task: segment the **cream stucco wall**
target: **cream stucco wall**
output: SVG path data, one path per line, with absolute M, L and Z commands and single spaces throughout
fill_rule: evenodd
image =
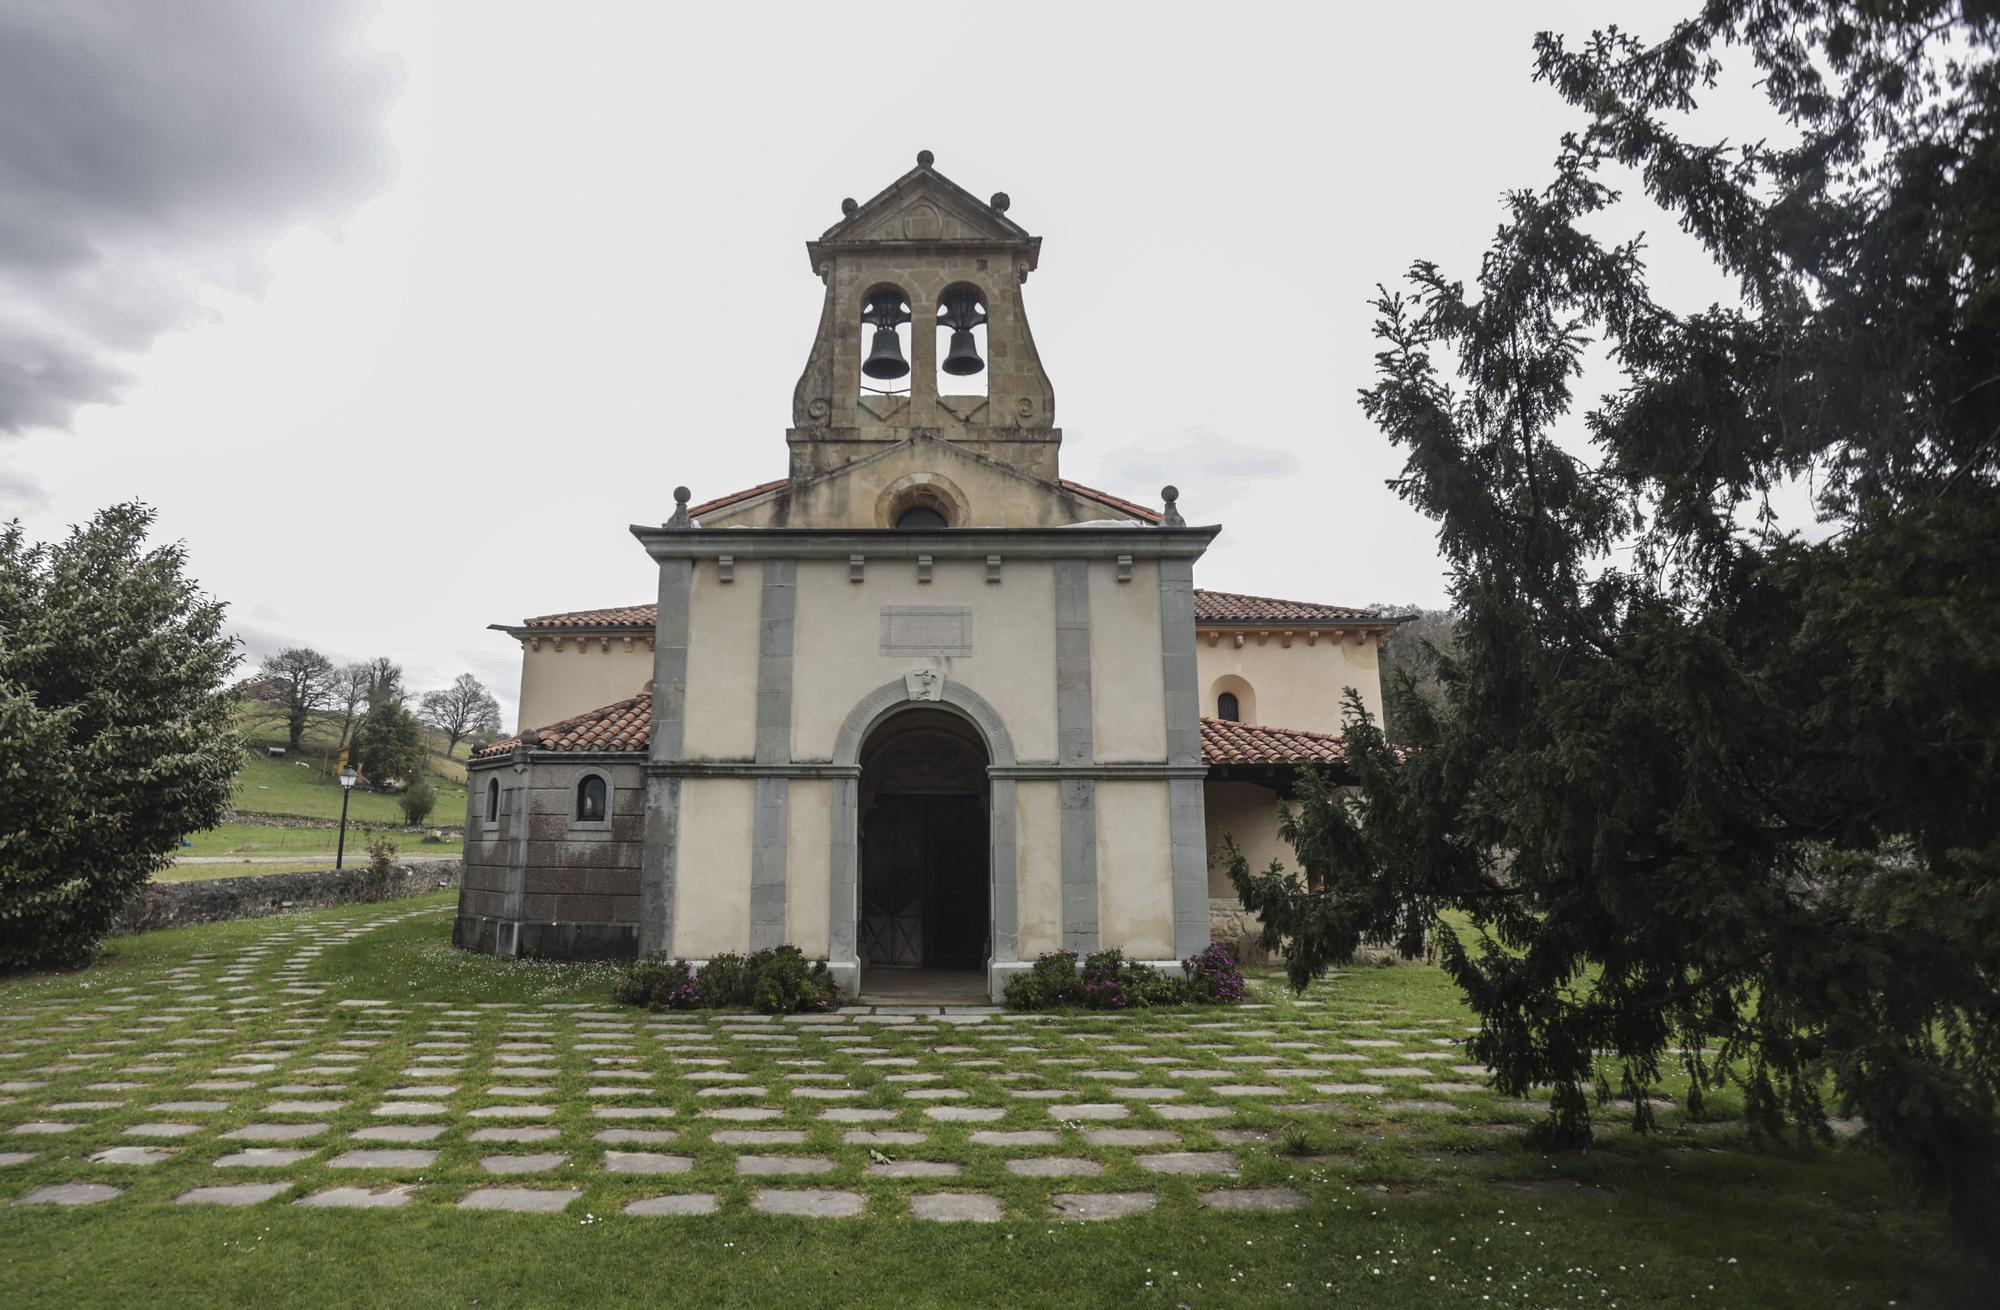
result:
M 1040 954 L 1062 948 L 1060 784 L 1054 781 L 1023 781 L 1016 785 L 1017 894 L 1020 958 L 1031 960 Z
M 763 598 L 762 566 L 752 561 L 734 568 L 734 580 L 723 584 L 716 561 L 699 561 L 693 571 L 688 640 L 684 750 L 689 760 L 751 760 L 755 751 L 759 635 Z
M 1096 853 L 1101 941 L 1122 947 L 1129 958 L 1165 959 L 1174 957 L 1172 873 L 1168 847 L 1168 785 L 1157 781 L 1100 781 L 1096 788 Z
M 743 952 L 749 948 L 750 894 L 750 859 L 755 780 L 734 778 L 688 778 L 682 779 L 675 889 L 675 954 L 700 960 L 723 951 Z
M 1093 564 L 1089 576 L 1093 731 L 1095 758 L 1100 762 L 1156 762 L 1165 758 L 1164 674 L 1161 653 L 1159 571 L 1157 561 L 1134 561 L 1130 581 L 1118 581 L 1115 563 Z
M 539 728 L 642 693 L 653 674 L 653 653 L 649 633 L 634 634 L 541 636 L 521 642 L 522 668 L 517 728 Z
M 1207 782 L 1204 787 L 1210 897 L 1233 899 L 1237 896 L 1223 865 L 1223 845 L 1225 836 L 1233 838 L 1254 871 L 1263 872 L 1275 858 L 1289 868 L 1296 868 L 1294 851 L 1277 833 L 1279 798 L 1271 788 L 1248 782 Z
M 1254 691 L 1254 706 L 1243 704 L 1244 719 L 1261 725 L 1333 733 L 1342 732 L 1341 701 L 1345 687 L 1354 686 L 1379 724 L 1382 712 L 1377 639 L 1370 636 L 1358 644 L 1347 636 L 1318 636 L 1310 646 L 1302 629 L 1285 646 L 1277 630 L 1261 639 L 1256 633 L 1246 633 L 1242 647 L 1236 646 L 1234 631 L 1199 629 L 1196 644 L 1198 681 L 1202 715 L 1216 716 L 1218 691 L 1231 689 L 1218 683 L 1227 676 L 1240 677 Z M 1214 644 L 1210 643 L 1211 630 L 1220 634 Z
M 830 870 L 833 783 L 824 779 L 793 779 L 788 787 L 787 913 L 787 941 L 800 947 L 810 957 L 824 957 L 829 950 Z
M 843 561 L 801 561 L 798 567 L 793 707 L 793 758 L 803 761 L 830 761 L 840 729 L 858 701 L 916 667 L 935 667 L 991 704 L 1004 721 L 1020 760 L 1052 760 L 1055 756 L 1053 577 L 1048 561 L 1022 560 L 1003 565 L 1002 582 L 988 583 L 982 560 L 937 560 L 931 583 L 919 583 L 914 560 L 882 558 L 867 561 L 864 582 L 852 583 Z M 887 605 L 964 605 L 974 610 L 970 656 L 939 658 L 880 654 L 880 612 Z M 755 669 L 756 648 L 754 640 L 741 657 Z M 698 629 L 704 616 L 697 608 L 693 624 Z

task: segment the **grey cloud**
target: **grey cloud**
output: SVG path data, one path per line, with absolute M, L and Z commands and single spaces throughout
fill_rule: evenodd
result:
M 402 79 L 396 62 L 361 43 L 365 6 L 340 0 L 19 0 L 0 8 L 0 433 L 68 425 L 81 405 L 115 400 L 129 379 L 116 358 L 199 316 L 198 298 L 206 285 L 250 292 L 260 286 L 259 254 L 293 225 L 333 223 L 387 183 L 395 166 L 382 121 Z
M 1211 522 L 1222 508 L 1238 499 L 1256 483 L 1291 476 L 1299 471 L 1299 461 L 1287 451 L 1255 447 L 1231 440 L 1206 427 L 1192 427 L 1175 434 L 1165 434 L 1151 442 L 1122 448 L 1107 455 L 1103 476 L 1107 485 L 1143 499 L 1168 482 L 1180 487 L 1182 509 L 1192 521 Z
M 33 477 L 23 471 L 0 469 L 0 523 L 26 511 L 44 509 L 50 504 L 50 498 L 45 488 Z

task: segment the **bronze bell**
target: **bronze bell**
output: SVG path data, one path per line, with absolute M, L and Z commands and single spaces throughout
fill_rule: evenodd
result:
M 987 321 L 976 292 L 962 288 L 947 291 L 943 297 L 939 313 L 939 324 L 952 328 L 952 332 L 947 353 L 940 366 L 945 373 L 959 377 L 979 373 L 985 366 L 977 350 L 972 328 Z
M 895 287 L 879 287 L 870 293 L 862 313 L 862 322 L 875 327 L 870 353 L 861 370 L 866 376 L 880 380 L 890 380 L 903 377 L 910 372 L 910 367 L 903 355 L 896 330 L 896 326 L 909 321 L 910 317 L 903 294 Z
M 973 334 L 970 330 L 960 329 L 952 333 L 947 354 L 941 366 L 945 373 L 957 376 L 976 374 L 984 368 L 984 362 L 978 353 Z
M 893 327 L 879 326 L 875 329 L 869 356 L 862 366 L 863 373 L 874 379 L 891 380 L 905 376 L 910 372 L 910 367 L 903 355 L 897 333 Z

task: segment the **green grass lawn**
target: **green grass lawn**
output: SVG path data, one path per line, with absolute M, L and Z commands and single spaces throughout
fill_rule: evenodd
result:
M 294 757 L 278 760 L 250 753 L 237 774 L 234 807 L 241 812 L 298 816 L 337 820 L 341 814 L 341 787 L 323 760 Z M 349 821 L 398 826 L 405 822 L 395 796 L 356 787 L 349 807 Z M 463 783 L 432 777 L 438 797 L 426 824 L 449 829 L 463 827 L 467 793 Z
M 167 882 L 200 880 L 286 871 L 293 868 L 330 867 L 338 849 L 338 828 L 297 829 L 236 822 L 190 836 L 190 846 L 176 850 L 177 857 L 220 861 L 229 856 L 232 862 L 176 864 L 156 875 L 154 881 Z M 434 842 L 413 833 L 389 834 L 401 860 L 456 859 L 463 855 L 463 836 L 456 830 L 443 830 L 443 840 Z M 365 863 L 368 857 L 367 845 L 374 834 L 350 825 L 346 840 L 346 864 Z M 270 863 L 274 857 L 296 858 L 297 865 Z
M 1980 1304 L 1935 1210 L 1905 1205 L 1877 1154 L 1857 1139 L 1814 1150 L 1752 1147 L 1723 1095 L 1702 1125 L 1667 1110 L 1657 1135 L 1605 1124 L 1596 1150 L 1543 1156 L 1522 1133 L 1538 1108 L 1481 1091 L 1425 1092 L 1415 1076 L 1384 1076 L 1388 1094 L 1318 1093 L 1312 1080 L 1355 1083 L 1376 1063 L 1416 1062 L 1446 1081 L 1468 1019 L 1448 981 L 1427 965 L 1354 969 L 1295 1001 L 1265 978 L 1252 987 L 1256 1008 L 872 1027 L 643 1015 L 608 1005 L 611 966 L 507 963 L 450 950 L 450 895 L 121 937 L 90 971 L 0 980 L 0 1150 L 37 1153 L 0 1171 L 0 1306 L 307 1306 L 940 1306 L 1797 1307 Z M 325 1122 L 283 1169 L 217 1168 L 231 1129 L 304 1117 Z M 361 1133 L 396 1124 L 442 1126 L 424 1166 L 349 1170 L 327 1167 Z M 855 1219 L 779 1219 L 750 1208 L 763 1187 L 847 1188 L 867 1198 Z M 609 1126 L 668 1130 L 670 1144 L 614 1149 L 682 1154 L 689 1167 L 658 1176 L 614 1172 L 597 1134 Z M 1181 1152 L 1226 1154 L 1236 1176 L 1149 1172 L 1152 1148 L 1085 1136 L 1105 1127 L 1151 1129 Z M 581 1189 L 560 1215 L 473 1213 L 455 1207 L 472 1189 L 495 1185 Z M 963 1189 L 999 1198 L 1000 1222 L 944 1225 L 910 1217 L 912 1196 Z M 1150 1193 L 1151 1213 L 1090 1224 L 1052 1217 L 1052 1193 Z M 401 1209 L 316 1211 L 289 1202 L 332 1186 L 416 1186 Z M 242 1209 L 176 1205 L 189 1188 L 254 1179 L 291 1183 L 284 1195 Z M 75 1208 L 13 1206 L 29 1188 L 78 1180 L 125 1188 L 116 1200 Z M 1304 1198 L 1291 1213 L 1225 1213 L 1203 1195 L 1282 1186 Z M 622 1213 L 636 1197 L 713 1194 L 718 1214 L 665 1220 Z M 807 1177 L 744 1177 L 739 1159 L 826 1156 L 832 1169 Z M 1019 1177 L 1006 1162 L 1051 1154 L 1094 1165 L 1096 1177 Z M 563 1157 L 553 1172 L 496 1177 L 480 1160 L 539 1152 Z M 149 1166 L 89 1162 L 87 1155 L 124 1144 L 174 1152 Z M 532 1146 L 477 1141 L 482 1124 L 551 1129 Z M 975 1143 L 970 1133 L 983 1129 L 1049 1132 L 1059 1145 Z M 875 1108 L 894 1121 L 849 1125 L 822 1116 L 829 1106 Z M 952 1177 L 882 1177 L 884 1161 L 957 1168 Z M 920 1131 L 924 1140 L 870 1146 L 849 1139 L 852 1130 Z M 778 1109 L 758 1123 L 711 1118 L 709 1110 L 748 1103 Z M 730 1143 L 724 1131 L 793 1131 L 797 1144 Z M 161 1120 L 196 1125 L 185 1137 L 139 1137 L 123 1130 Z M 14 1126 L 49 1118 L 79 1125 L 58 1135 L 13 1134 Z M 548 1114 L 527 1114 L 499 1088 L 521 1082 Z M 335 1103 L 288 1117 L 272 1104 L 290 1096 Z M 999 1110 L 996 1122 L 957 1122 L 938 1108 Z M 659 1118 L 605 1118 L 634 1101 L 660 1105 Z M 194 1097 L 226 1103 L 217 1111 L 157 1108 Z M 446 1087 L 427 1114 L 411 1086 Z M 848 1100 L 808 1099 L 807 1088 L 847 1089 Z M 1170 1118 L 1171 1107 L 1205 1107 L 1210 1119 Z M 1235 1091 L 1234 1082 L 1278 1087 L 1276 1097 Z

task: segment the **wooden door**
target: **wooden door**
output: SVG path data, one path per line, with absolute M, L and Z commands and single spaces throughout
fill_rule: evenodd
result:
M 987 954 L 988 902 L 987 836 L 978 798 L 964 795 L 886 794 L 878 797 L 868 814 L 863 835 L 860 940 L 862 958 L 867 964 L 905 967 L 976 968 Z

